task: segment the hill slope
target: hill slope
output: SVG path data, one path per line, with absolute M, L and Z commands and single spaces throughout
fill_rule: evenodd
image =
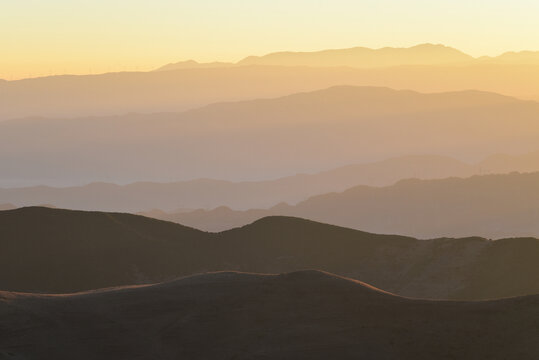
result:
M 61 292 L 91 289 L 133 283 L 142 283 L 170 277 L 185 265 L 175 257 L 184 248 L 192 248 L 196 242 L 204 237 L 204 233 L 175 224 L 128 214 L 122 214 L 91 212 L 87 213 L 65 210 L 34 207 L 0 212 L 0 221 L 2 230 L 0 258 L 0 289 L 27 290 L 50 292 Z
M 441 359 L 536 359 L 539 353 L 537 322 L 539 318 L 539 301 L 538 296 L 487 302 L 444 302 L 405 299 L 381 292 L 364 284 L 315 271 L 278 275 L 266 275 L 231 273 L 215 273 L 181 279 L 173 282 L 144 287 L 117 289 L 64 296 L 40 296 L 0 292 L 0 352 L 5 358 L 104 359 L 130 358 L 189 359 L 295 359 L 299 357 L 313 359 Z
M 44 208 L 26 208 L 0 212 L 0 289 L 13 291 L 68 292 L 114 286 L 162 281 L 180 276 L 209 271 L 232 270 L 252 272 L 277 273 L 308 269 L 319 269 L 365 281 L 379 288 L 402 295 L 426 298 L 486 299 L 539 293 L 539 240 L 526 238 L 491 241 L 479 238 L 443 239 L 423 241 L 401 236 L 372 234 L 295 218 L 269 217 L 244 227 L 217 234 L 205 233 L 178 225 L 126 214 L 70 211 Z

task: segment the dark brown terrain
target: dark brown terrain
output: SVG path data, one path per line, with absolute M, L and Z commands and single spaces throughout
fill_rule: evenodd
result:
M 422 240 L 394 235 L 377 235 L 296 218 L 280 217 L 267 217 L 247 226 L 216 234 L 203 232 L 176 224 L 128 214 L 72 211 L 46 208 L 24 208 L 0 212 L 0 289 L 11 291 L 61 293 L 115 286 L 151 283 L 202 272 L 228 270 L 263 273 L 278 273 L 309 269 L 319 269 L 360 280 L 396 294 L 415 297 L 443 299 L 490 299 L 539 293 L 539 240 L 532 238 L 518 238 L 493 241 L 480 238 Z
M 485 359 L 537 359 L 539 355 L 539 297 L 535 296 L 483 302 L 460 302 L 415 300 L 395 296 L 359 282 L 316 271 L 304 271 L 280 275 L 263 275 L 227 272 L 201 275 L 150 286 L 114 289 L 58 296 L 0 292 L 0 356 L 1 360 L 66 359 L 205 359 L 374 359 L 378 360 Z

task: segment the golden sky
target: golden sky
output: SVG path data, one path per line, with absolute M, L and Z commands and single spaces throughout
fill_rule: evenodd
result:
M 78 74 L 130 70 L 149 70 L 167 63 L 190 59 L 201 61 L 236 61 L 248 55 L 261 55 L 269 52 L 285 50 L 305 51 L 358 46 L 374 47 L 393 46 L 410 46 L 420 43 L 440 43 L 457 48 L 474 56 L 495 55 L 510 50 L 539 50 L 539 27 L 537 20 L 539 1 L 535 0 L 435 0 L 195 0 L 191 1 L 159 0 L 2 0 L 0 15 L 0 78 L 11 79 L 68 73 Z

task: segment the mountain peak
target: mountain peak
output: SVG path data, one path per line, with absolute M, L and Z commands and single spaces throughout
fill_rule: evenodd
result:
M 387 47 L 376 49 L 362 47 L 358 47 L 343 49 L 337 49 L 309 52 L 280 52 L 272 53 L 262 56 L 250 56 L 237 63 L 240 65 L 262 65 L 313 66 L 319 67 L 330 66 L 345 66 L 365 68 L 369 68 L 389 66 L 412 65 L 434 65 L 469 62 L 474 58 L 456 49 L 439 44 L 432 44 L 426 43 L 407 48 Z
M 190 58 L 189 60 L 172 63 L 165 65 L 154 70 L 157 72 L 162 71 L 166 71 L 186 69 L 209 68 L 215 68 L 231 66 L 233 65 L 232 63 L 220 62 L 201 63 Z

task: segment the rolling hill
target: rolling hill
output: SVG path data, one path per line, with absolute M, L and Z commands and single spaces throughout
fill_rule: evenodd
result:
M 296 218 L 268 217 L 247 226 L 216 234 L 203 232 L 175 224 L 127 214 L 74 211 L 44 208 L 25 208 L 0 212 L 0 289 L 12 291 L 61 293 L 124 285 L 141 284 L 170 280 L 176 277 L 210 271 L 230 270 L 265 273 L 278 273 L 309 269 L 319 269 L 360 280 L 396 294 L 415 297 L 443 299 L 488 299 L 539 293 L 539 271 L 537 260 L 539 253 L 539 240 L 529 238 L 519 238 L 494 241 L 476 238 L 421 240 L 395 235 L 377 235 Z
M 539 103 L 519 100 L 495 94 L 472 91 L 429 94 L 380 88 L 340 86 L 314 92 L 297 94 L 280 98 L 217 104 L 182 113 L 150 114 L 70 119 L 54 119 L 32 118 L 0 122 L 0 161 L 3 181 L 9 183 L 19 178 L 37 184 L 67 185 L 99 181 L 121 183 L 141 181 L 168 182 L 200 178 L 219 179 L 235 181 L 273 179 L 299 173 L 310 173 L 356 163 L 364 163 L 413 154 L 435 154 L 473 162 L 496 153 L 526 153 L 537 151 L 539 140 Z
M 315 270 L 278 275 L 265 275 L 226 272 L 201 275 L 150 286 L 131 287 L 57 296 L 0 292 L 0 356 L 4 359 L 114 359 L 121 358 L 198 359 L 295 359 L 299 357 L 313 359 L 452 359 L 536 359 L 539 353 L 537 322 L 539 318 L 539 298 L 535 296 L 484 302 L 457 302 L 416 300 L 398 297 L 359 282 Z

